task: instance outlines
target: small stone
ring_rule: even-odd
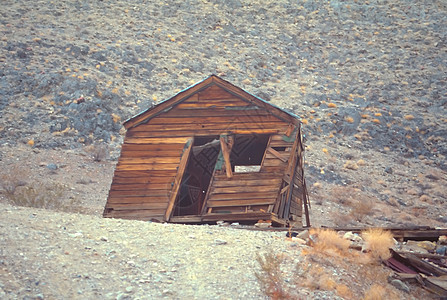
[[[344,164],[344,168],[353,170],[357,170],[358,168],[358,166],[356,162],[349,160]]]
[[[215,245],[223,245],[227,244],[227,241],[219,239],[215,239],[214,241]]]
[[[386,167],[385,170],[386,173],[391,174],[393,173],[393,169],[390,167]]]
[[[398,289],[403,291],[407,293],[411,292],[410,291],[409,287],[403,282],[402,281],[397,279],[394,279],[389,283]]]
[[[430,196],[423,194],[425,195],[421,195],[419,199],[420,201],[425,202],[431,202],[431,197],[428,197]]]
[[[355,234],[349,231],[350,232],[346,232],[343,237],[344,239],[359,243],[363,241],[363,239],[357,234]]]
[[[441,235],[443,236],[440,236],[438,240],[441,245],[447,245],[447,236],[445,235]]]
[[[296,237],[292,237],[291,240],[296,243],[301,245],[305,245],[307,242],[304,240],[300,238]]]
[[[56,164],[52,163],[48,164],[46,166],[47,169],[54,171],[58,169],[58,166]]]
[[[132,286],[128,286],[127,288],[126,286],[126,292],[128,293],[132,293],[133,291],[133,287]]]
[[[305,231],[300,231],[302,232],[298,233],[297,238],[304,239],[302,240],[307,240],[309,237],[309,230],[303,230]]]
[[[100,240],[103,241],[107,242],[108,241],[107,237],[101,237]]]
[[[420,192],[416,189],[414,188],[410,189],[409,188],[406,192],[408,193],[406,194],[413,195],[418,195],[419,193]]]
[[[445,256],[447,252],[447,246],[437,246],[436,251],[435,250],[436,254]]]

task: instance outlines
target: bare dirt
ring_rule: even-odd
[[[12,207],[4,190],[1,194],[0,297],[5,298],[77,298],[82,299],[105,298],[230,299],[245,298],[258,299],[264,297],[253,271],[259,268],[255,256],[272,250],[284,254],[286,278],[294,278],[302,247],[284,238],[284,234],[250,232],[213,226],[185,226],[101,219],[102,212],[123,138],[122,121],[213,73],[301,117],[306,138],[306,175],[312,207],[311,220],[313,226],[447,226],[447,143],[447,8],[444,1],[421,1],[409,4],[405,1],[305,1],[293,4],[286,1],[175,1],[169,4],[143,1],[7,1],[0,6],[0,174],[3,191],[8,180],[20,183],[18,190],[32,186],[41,193],[53,185],[62,186],[62,201],[73,206],[48,210]],[[296,293],[302,298],[334,299],[337,291],[302,288]],[[374,281],[386,285],[381,278],[352,285],[353,294],[344,298],[361,298]],[[106,143],[109,155],[99,162],[92,160],[92,149]],[[338,282],[350,280],[349,270],[337,273],[337,267],[323,262]],[[399,297],[407,299],[410,295],[397,291]]]

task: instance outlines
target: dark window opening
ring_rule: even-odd
[[[196,137],[190,155],[181,183],[178,197],[174,209],[174,216],[200,215],[203,204],[220,150],[220,142],[218,136],[212,136],[210,137]]]
[[[262,160],[269,140],[269,135],[236,135],[235,138],[234,144],[231,151],[230,160],[233,172],[238,173],[255,172],[259,172],[261,167]]]

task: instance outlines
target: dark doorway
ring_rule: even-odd
[[[206,137],[195,137],[194,142],[181,184],[179,194],[174,209],[174,216],[199,215],[203,206],[203,202],[209,186],[220,150],[220,145],[219,136],[210,136]]]

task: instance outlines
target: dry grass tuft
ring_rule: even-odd
[[[350,245],[350,241],[343,239],[336,231],[328,229],[311,229],[310,234],[315,237],[313,244],[313,249],[318,252],[322,253],[343,255],[347,253]]]
[[[281,271],[280,266],[283,260],[277,255],[273,253],[268,253],[263,256],[258,255],[256,259],[259,264],[261,268],[261,272],[255,272],[255,275],[265,295],[266,295],[272,299],[293,299],[286,291],[283,285],[284,281]]]
[[[7,194],[6,197],[9,203],[16,206],[20,206],[29,207],[49,209],[61,211],[76,212],[80,210],[80,204],[77,199],[73,198],[66,199],[65,195],[67,191],[67,187],[61,184],[55,183],[54,184],[38,182],[33,184],[19,187],[11,194]]]
[[[356,220],[360,222],[367,216],[372,214],[373,213],[372,209],[374,208],[374,204],[372,200],[366,197],[363,198],[353,203],[351,203],[352,207],[352,209],[350,215]]]
[[[4,193],[7,197],[13,196],[15,192],[18,187],[23,186],[26,184],[26,174],[25,170],[16,165],[9,167],[7,173],[1,175],[0,178],[0,192]]]
[[[365,241],[366,245],[366,249],[370,251],[370,254],[375,261],[383,260],[387,260],[391,257],[390,248],[394,245],[394,241],[393,236],[390,231],[385,231],[382,229],[369,229],[369,230],[362,232],[362,236]]]
[[[381,300],[383,299],[396,300],[401,298],[393,291],[391,290],[390,289],[378,284],[373,284],[369,289],[369,290],[365,292],[364,300]]]

